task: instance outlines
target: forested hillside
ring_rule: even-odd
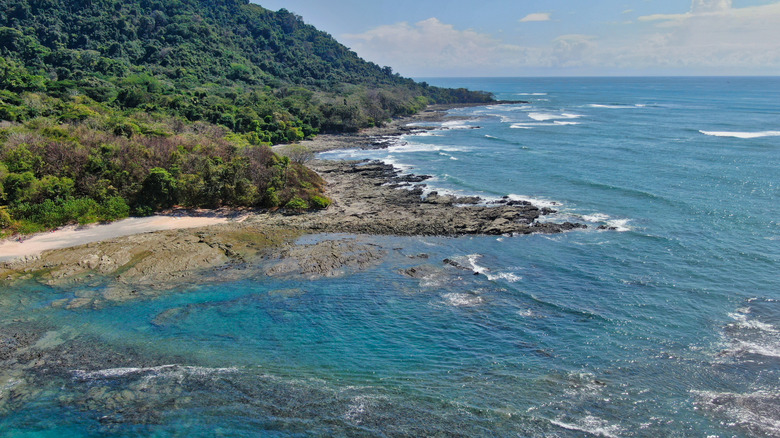
[[[392,73],[391,69],[366,62],[328,35],[303,22],[301,18],[284,10],[273,12],[241,0],[0,0],[0,54],[5,58],[0,68],[0,86],[6,90],[42,92],[61,99],[79,93],[97,102],[125,110],[159,111],[194,121],[201,120],[223,125],[238,132],[256,132],[260,141],[274,143],[293,141],[316,132],[353,130],[381,122],[391,116],[415,112],[429,103],[489,101],[487,94],[425,86]],[[2,119],[21,120],[38,115],[24,105],[6,102],[0,113]]]
[[[27,232],[71,222],[87,222],[148,213],[174,205],[199,206],[325,207],[329,201],[321,196],[321,180],[301,164],[273,154],[267,146],[297,141],[322,132],[351,131],[382,123],[394,116],[415,113],[430,103],[481,102],[493,101],[489,94],[432,87],[393,74],[391,69],[366,62],[332,38],[285,10],[274,12],[241,0],[0,0],[0,206],[0,229]]]

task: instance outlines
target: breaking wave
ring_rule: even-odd
[[[528,117],[537,121],[545,121],[565,119],[574,119],[584,117],[583,115],[570,113],[553,114],[547,113],[541,113],[536,112],[532,113],[528,113]]]
[[[766,137],[775,137],[780,136],[780,131],[772,131],[750,132],[742,132],[720,131],[708,131],[700,130],[699,132],[705,135],[711,136],[722,137],[728,137],[744,139],[750,139]]]

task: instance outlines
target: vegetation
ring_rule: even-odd
[[[432,87],[393,74],[392,69],[364,61],[353,52],[284,9],[275,13],[245,0],[0,0],[0,87],[7,93],[0,97],[0,119],[22,121],[47,113],[73,119],[87,116],[77,108],[69,108],[76,94],[124,111],[159,112],[192,121],[205,121],[223,126],[240,133],[252,133],[254,142],[274,144],[293,142],[320,132],[351,131],[383,122],[393,116],[415,113],[430,103],[475,102],[492,101],[490,94]],[[33,102],[19,94],[36,93]]]
[[[138,113],[135,117],[118,118],[114,115],[93,116],[79,123],[61,123],[51,118],[37,118],[22,124],[0,129],[0,198],[7,207],[0,207],[0,227],[21,232],[34,232],[68,223],[86,223],[123,218],[131,214],[144,215],[176,205],[213,208],[218,206],[281,207],[296,199],[307,201],[321,198],[322,180],[314,172],[286,157],[274,154],[268,146],[251,144],[245,138],[217,125],[198,123],[182,125],[180,119],[170,118],[155,119]],[[142,133],[127,136],[116,126],[132,126]]]
[[[29,232],[75,222],[84,223],[149,213],[176,205],[197,207],[236,206],[287,207],[291,209],[326,208],[330,201],[321,194],[322,180],[304,166],[312,154],[300,146],[287,148],[290,158],[273,154],[269,145],[295,142],[322,132],[351,131],[383,123],[391,117],[414,113],[430,103],[487,102],[493,98],[484,93],[439,88],[417,83],[362,59],[330,37],[285,10],[273,12],[241,0],[0,0],[0,229]]]

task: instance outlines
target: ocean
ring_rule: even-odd
[[[780,436],[780,92],[779,78],[427,78],[431,85],[488,90],[503,100],[528,102],[450,110],[455,118],[398,139],[389,149],[332,151],[319,155],[325,159],[378,159],[411,173],[431,175],[427,190],[496,199],[507,196],[557,210],[544,220],[585,222],[590,228],[556,235],[445,237],[357,236],[392,250],[379,266],[327,279],[269,278],[260,273],[239,281],[207,282],[152,298],[99,308],[67,310],[50,306],[53,301],[82,294],[78,286],[51,288],[31,282],[0,293],[0,327],[21,319],[47,328],[38,346],[62,347],[64,356],[86,348],[133,354],[138,366],[114,367],[109,352],[90,369],[64,369],[39,378],[15,371],[0,371],[0,435],[10,437],[85,436],[326,436],[719,437]],[[398,272],[425,265],[427,275],[413,279]],[[446,267],[443,260],[452,259],[482,275]],[[335,237],[317,234],[302,239],[309,242]]]

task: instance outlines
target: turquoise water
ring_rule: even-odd
[[[267,278],[260,273],[239,282],[208,281],[180,293],[92,310],[54,309],[49,303],[81,292],[76,288],[55,289],[31,284],[2,292],[1,325],[27,317],[62,343],[63,357],[96,345],[112,354],[93,358],[85,369],[60,366],[45,374],[25,377],[33,392],[0,410],[0,433],[4,436],[563,436],[780,436],[780,202],[780,78],[552,79],[427,79],[431,84],[489,90],[504,100],[526,100],[530,103],[453,110],[459,118],[437,129],[406,137],[385,151],[333,151],[322,158],[374,158],[393,163],[413,173],[434,175],[429,188],[442,192],[528,199],[559,210],[550,220],[575,220],[593,225],[592,229],[550,236],[435,238],[360,237],[389,249],[389,256],[377,267],[331,279]],[[442,264],[447,257],[484,273],[476,276]],[[398,271],[426,264],[428,275],[417,280]],[[305,238],[309,241],[345,237],[324,235]],[[613,231],[595,231],[602,224],[617,228]]]

